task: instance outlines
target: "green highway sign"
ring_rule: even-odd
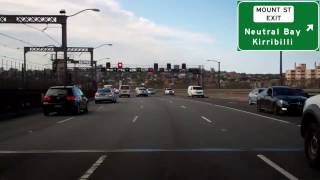
[[[297,51],[319,51],[319,1],[238,1],[238,50],[256,50]]]

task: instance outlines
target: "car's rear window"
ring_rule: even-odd
[[[107,88],[103,89],[99,89],[98,92],[101,93],[110,93],[111,91],[111,89]]]
[[[167,88],[166,90],[173,90],[171,88]]]
[[[120,90],[121,89],[124,90],[128,90],[129,88],[129,86],[121,86]]]
[[[48,90],[46,94],[48,96],[63,96],[70,95],[71,93],[71,89],[63,88],[52,88],[48,89]]]
[[[192,88],[195,90],[202,90],[202,87],[197,86],[199,87],[196,86]]]
[[[139,90],[146,90],[146,88],[139,88]]]

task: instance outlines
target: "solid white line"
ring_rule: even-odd
[[[297,178],[288,172],[284,169],[279,166],[275,163],[263,155],[259,154],[257,156],[270,166],[272,167],[279,172],[289,179],[292,180],[298,180],[298,178]]]
[[[212,121],[207,118],[203,116],[200,117],[210,123],[212,123]]]
[[[80,177],[79,180],[87,180],[94,172],[103,162],[107,156],[105,155],[101,155],[103,156],[100,156],[98,160],[85,172],[85,174]]]
[[[182,109],[186,109],[186,106],[182,106],[184,105],[180,106]]]
[[[248,114],[256,116],[265,118],[276,121],[287,124],[291,124],[291,123],[286,121],[275,118],[270,117],[254,113],[238,109],[230,107],[219,105],[215,104],[214,106],[223,108],[232,110]]]
[[[137,121],[138,117],[139,116],[135,116],[133,120],[131,121],[134,123]]]
[[[56,122],[60,124],[71,120],[75,118],[73,117],[71,117],[66,119]]]

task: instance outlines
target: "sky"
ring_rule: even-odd
[[[279,52],[255,52],[237,51],[237,2],[233,0],[112,0],[44,0],[40,3],[36,0],[0,0],[1,7],[0,14],[58,14],[60,9],[66,9],[67,16],[86,8],[99,8],[101,12],[85,12],[68,19],[68,46],[82,46],[95,47],[104,43],[112,43],[113,47],[105,46],[95,50],[94,59],[99,60],[107,57],[111,60],[102,60],[98,63],[110,61],[114,64],[118,62],[123,62],[125,66],[148,65],[152,66],[156,62],[163,66],[167,63],[176,64],[186,63],[190,66],[204,65],[207,69],[218,66],[214,63],[208,63],[206,59],[213,59],[221,61],[221,69],[227,71],[233,71],[251,73],[279,73]],[[34,25],[28,26],[24,25],[0,24],[0,59],[4,56],[22,59],[24,54],[20,48],[31,45],[5,37],[1,34],[9,35],[38,46],[54,45],[58,46],[61,41],[61,31],[59,25]],[[283,52],[283,70],[293,68],[294,63],[306,63],[308,68],[312,68],[315,62],[320,63],[319,52]],[[49,64],[49,55],[38,53],[29,53],[27,57],[30,63]],[[86,54],[72,54],[71,58],[83,60],[90,59]],[[40,31],[45,28],[44,32]]]

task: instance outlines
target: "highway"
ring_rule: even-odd
[[[198,179],[320,179],[320,172],[310,168],[305,159],[299,125],[301,117],[290,115],[275,116],[267,113],[257,113],[254,106],[250,106],[243,102],[225,99],[193,98],[169,96],[155,96],[153,97],[143,97],[121,98],[117,104],[98,104],[90,103],[88,114],[74,115],[54,115],[46,117],[39,113],[1,121],[0,126],[0,179],[104,179],[151,179],[155,180],[172,179]]]

